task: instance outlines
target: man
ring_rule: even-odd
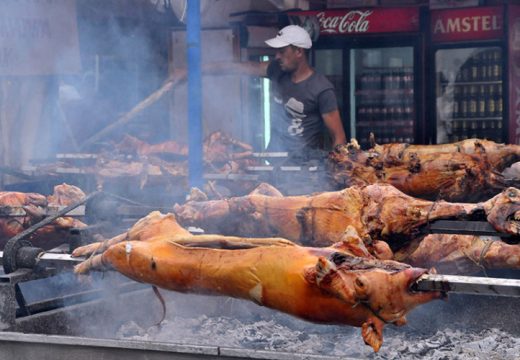
[[[266,77],[274,82],[274,106],[271,123],[271,138],[267,151],[287,151],[292,159],[308,159],[322,147],[322,132],[325,127],[330,134],[333,146],[345,143],[346,139],[338,108],[337,101],[332,83],[324,76],[316,72],[308,63],[307,52],[312,46],[312,41],[307,31],[300,26],[290,25],[280,30],[275,38],[267,40],[266,44],[277,49],[274,61],[257,63],[251,62],[245,62],[229,64],[214,63],[204,67],[203,72],[211,74],[228,73],[243,73],[256,76]]]
[[[277,49],[275,59],[266,65],[262,64],[266,76],[274,82],[274,102],[276,103],[273,115],[272,139],[268,149],[277,150],[286,150],[294,157],[304,156],[308,152],[322,147],[322,131],[325,126],[330,134],[333,146],[345,143],[346,139],[338,108],[337,101],[333,86],[326,77],[316,72],[308,63],[307,53],[313,44],[307,31],[301,27],[294,25],[289,25],[282,29],[275,38],[266,41],[267,45]]]

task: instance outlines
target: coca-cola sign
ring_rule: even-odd
[[[415,32],[419,30],[419,9],[415,8],[390,8],[356,9],[294,12],[288,13],[293,23],[303,25],[310,23],[309,19],[315,19],[319,27],[319,35],[363,34],[376,33],[399,32]]]
[[[474,40],[484,40],[497,39],[501,37],[503,33],[503,22],[502,7],[481,7],[475,8],[431,11],[431,26],[432,40],[438,42],[444,42]]]
[[[368,18],[372,13],[371,9],[363,11],[359,10],[353,10],[341,15],[329,16],[323,11],[316,14],[318,20],[320,25],[320,29],[321,33],[326,34],[360,33],[366,33],[369,29],[370,22],[369,22]]]

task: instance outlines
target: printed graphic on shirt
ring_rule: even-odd
[[[307,116],[304,113],[304,104],[292,97],[291,97],[284,106],[286,111],[291,117],[291,124],[288,128],[288,133],[292,136],[302,136],[304,130],[303,123],[302,119]]]

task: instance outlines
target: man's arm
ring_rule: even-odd
[[[270,62],[215,62],[211,63],[203,64],[201,70],[203,75],[211,75],[215,76],[222,75],[245,75],[263,77],[267,77],[267,69]],[[186,81],[188,76],[186,68],[175,68],[170,75],[169,81],[182,82]]]
[[[245,75],[263,77],[267,77],[267,69],[270,62],[213,62],[215,63],[202,64],[202,71],[204,75]]]
[[[330,134],[332,139],[333,147],[337,146],[337,145],[346,143],[346,137],[340,115],[338,110],[335,110],[321,115],[327,128]]]

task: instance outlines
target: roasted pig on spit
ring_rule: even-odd
[[[252,154],[253,150],[251,145],[239,141],[220,131],[215,131],[206,137],[203,142],[203,159],[206,166],[213,170],[222,171],[234,169],[241,165],[247,165],[253,161]],[[126,134],[122,141],[114,147],[121,152],[140,156],[161,155],[176,155],[184,157],[188,155],[188,146],[174,141],[168,141],[157,144],[150,144]]]
[[[330,173],[334,183],[340,188],[356,185],[366,185],[378,182],[390,184],[409,195],[432,200],[439,199],[470,202],[483,200],[495,195],[509,185],[517,184],[506,180],[500,172],[519,159],[520,145],[505,145],[483,140],[466,140],[458,143],[441,145],[419,145],[397,144],[378,145],[367,151],[361,150],[355,139],[351,143],[337,147],[329,156]]]
[[[432,265],[430,261],[424,264],[424,258],[435,258],[427,246],[417,248],[425,238],[429,243],[438,239],[452,245],[443,250],[457,249],[461,256],[468,247],[467,238],[456,235],[427,235],[428,224],[435,220],[444,219],[465,220],[486,220],[499,232],[518,235],[520,231],[520,191],[515,188],[509,188],[487,201],[475,204],[440,201],[435,202],[413,198],[386,184],[377,184],[365,186],[355,186],[339,191],[322,193],[306,196],[296,196],[284,197],[270,185],[263,184],[250,195],[222,200],[203,201],[203,195],[193,190],[190,200],[182,205],[175,205],[174,210],[178,220],[183,226],[198,226],[211,233],[239,236],[279,236],[306,246],[327,246],[340,241],[346,228],[351,225],[364,241],[368,252],[380,259],[394,259],[392,251],[397,251],[398,259],[423,267]],[[477,263],[486,268],[520,268],[520,245],[509,245],[499,241],[488,247],[484,241],[473,242],[471,249],[480,256],[455,257],[460,261],[471,262],[468,266],[460,264],[459,269],[470,269]],[[441,258],[449,262],[450,255],[443,252]]]
[[[0,247],[3,248],[7,241],[11,238],[20,233],[32,225],[43,219],[43,209],[49,206],[68,206],[80,201],[86,196],[80,189],[74,186],[65,184],[54,186],[54,193],[46,197],[40,194],[34,193],[10,192],[0,192],[0,207],[22,207],[27,215],[18,217],[4,217],[0,218]],[[87,226],[77,219],[70,217],[60,217],[50,224],[39,229],[28,238],[34,246],[46,249],[50,249],[64,242],[70,228],[79,228]]]
[[[449,234],[432,234],[422,238],[414,240],[395,252],[394,259],[414,266],[427,267],[433,267],[442,274],[469,275],[490,269],[520,269],[520,244],[508,244],[497,237]]]
[[[461,141],[447,144],[431,145],[412,145],[404,143],[399,143],[379,145],[375,144],[372,149],[382,157],[388,161],[392,159],[402,160],[407,158],[414,154],[421,156],[425,154],[451,153],[456,152],[466,154],[482,156],[486,158],[493,170],[501,172],[507,167],[516,162],[520,161],[520,145],[512,144],[502,144],[487,140],[479,139],[469,139]]]
[[[165,182],[184,187],[188,172],[188,162],[184,159],[188,154],[188,147],[175,141],[169,141],[158,144],[150,144],[129,135],[125,135],[122,141],[114,146],[121,157],[107,156],[99,156],[95,171],[99,183],[116,178],[132,178],[139,179],[141,188],[150,183]],[[247,166],[253,165],[257,162],[252,156],[252,147],[248,144],[239,141],[219,131],[216,131],[207,136],[203,143],[203,159],[206,172],[222,174],[243,173]],[[241,195],[248,192],[257,185],[250,182],[243,182],[239,184],[223,184],[227,187],[233,186]],[[216,196],[220,197],[212,182],[205,188],[209,192],[213,192]],[[126,155],[133,155],[133,160],[126,159]]]
[[[132,279],[174,291],[222,295],[250,300],[258,304],[290,314],[309,321],[328,324],[341,324],[361,327],[363,340],[377,352],[383,341],[383,326],[387,323],[402,325],[406,323],[405,315],[416,306],[441,297],[439,292],[423,293],[411,292],[411,284],[428,271],[396,262],[357,257],[351,251],[353,243],[362,243],[360,239],[348,239],[357,236],[354,230],[345,232],[344,240],[326,248],[301,247],[281,238],[268,238],[260,239],[205,235],[194,236],[178,225],[173,214],[164,215],[154,212],[137,222],[128,232],[105,243],[91,244],[73,251],[75,256],[88,255],[100,250],[101,254],[93,256],[76,267],[75,272],[82,274],[92,270],[114,269]]]

